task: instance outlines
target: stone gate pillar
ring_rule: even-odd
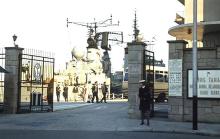
[[[143,79],[143,75],[144,57],[144,52],[146,44],[142,42],[133,42],[127,44],[128,46],[128,98],[129,108],[128,113],[130,118],[135,118],[140,117],[139,104],[138,91],[139,93],[139,80],[141,80]]]
[[[183,82],[186,77],[182,76],[184,75],[183,71],[183,61],[184,53],[183,51],[186,46],[187,42],[183,40],[174,40],[172,41],[167,41],[169,45],[169,91],[169,99],[168,103],[169,107],[168,114],[169,119],[177,121],[183,121],[184,115],[184,93],[184,82]],[[179,77],[179,81],[177,78],[178,78],[177,74],[178,74],[182,77]],[[174,65],[176,64],[176,66],[171,66],[171,64]],[[171,80],[172,77],[175,81]],[[174,63],[177,62],[179,63]]]
[[[6,74],[5,73],[4,84],[4,113],[11,114],[15,114],[17,111],[18,94],[19,90],[18,87],[19,83],[18,85],[19,66],[19,54],[21,54],[23,50],[23,48],[15,47],[6,47],[5,50],[5,69],[10,72]]]

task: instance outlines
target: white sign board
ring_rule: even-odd
[[[170,62],[168,63],[169,67],[169,96],[182,96],[182,59],[173,59],[168,61]]]
[[[220,98],[220,70],[198,70],[198,77],[197,94],[198,92],[197,96],[200,98]],[[192,92],[193,88],[192,87],[193,77],[192,70],[188,70],[188,97],[192,97]]]

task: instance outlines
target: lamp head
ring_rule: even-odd
[[[17,38],[17,36],[15,34],[11,37],[13,37],[13,41],[15,42]]]

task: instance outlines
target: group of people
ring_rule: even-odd
[[[66,84],[65,85],[63,89],[63,96],[66,103],[68,100],[68,88]],[[61,88],[59,84],[56,86],[56,90],[57,102],[61,101],[60,100]]]
[[[74,85],[72,91],[72,93],[73,101],[77,102],[78,96],[80,96],[82,97],[84,102],[90,102],[94,103],[94,99],[95,101],[95,98],[97,103],[101,103],[103,102],[107,103],[106,100],[106,95],[108,91],[108,88],[105,81],[101,86],[101,89],[98,85],[98,83],[97,81],[91,86],[87,85],[79,86],[75,84]],[[68,87],[65,83],[65,86],[63,88],[63,95],[65,102],[68,102]],[[59,84],[56,86],[56,90],[57,102],[60,102],[61,88]],[[98,93],[100,89],[101,90],[103,98],[99,101],[99,97]]]
[[[93,84],[92,89],[92,98],[91,102],[94,103],[94,99],[96,98],[96,103],[99,103],[98,90],[99,90],[98,83],[97,81]],[[102,103],[104,101],[106,103],[107,103],[106,100],[106,95],[108,91],[108,89],[105,81],[101,86],[101,89],[103,97],[102,98],[100,102]]]
[[[149,124],[150,113],[151,107],[150,109],[152,98],[152,85],[148,83],[145,82],[145,80],[142,80],[138,82],[140,82],[139,93],[138,95],[140,100],[139,107],[139,109],[141,113],[141,125],[145,124],[144,123],[144,120],[146,117],[147,121],[147,125],[149,126],[150,122]],[[101,89],[103,96],[101,100],[99,101],[98,93],[99,91],[98,82],[96,81],[92,86],[91,90],[92,92],[92,96],[91,101],[88,100],[89,92],[90,91],[86,89],[91,89],[85,86],[87,85],[84,85],[82,90],[84,98],[83,96],[84,103],[85,102],[89,102],[94,103],[94,99],[96,99],[96,103],[100,103],[104,102],[107,103],[106,100],[106,95],[108,91],[108,88],[105,82],[101,85]],[[68,88],[66,84],[63,89],[63,95],[66,103],[68,100]],[[60,101],[60,97],[61,91],[60,85],[57,85],[56,90],[57,99],[58,103]],[[74,99],[76,99],[76,95],[78,95],[78,88],[75,84],[72,91],[74,95]]]

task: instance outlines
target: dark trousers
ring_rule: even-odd
[[[142,125],[144,122],[145,116],[147,120],[147,125],[151,124],[149,123],[150,115],[150,111],[141,111],[141,121]]]
[[[57,93],[57,102],[61,101],[60,100],[60,95],[61,94]]]
[[[64,95],[64,98],[65,102],[68,102],[68,96],[66,95]]]
[[[67,92],[63,92],[63,96],[65,100],[65,102],[68,102],[68,93]]]
[[[96,98],[96,102],[98,103],[99,102],[98,93],[99,92],[93,92],[92,103],[94,102],[95,96]]]
[[[103,93],[103,98],[102,97],[101,102],[104,100],[105,104],[106,102],[106,93]]]

